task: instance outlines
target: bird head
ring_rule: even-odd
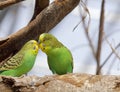
[[[36,54],[38,53],[38,49],[39,50],[37,41],[33,40],[28,41],[26,44],[25,44],[23,48],[26,50],[31,50],[33,54],[37,55]]]
[[[39,44],[39,47],[42,51],[46,53],[56,48],[58,48],[62,46],[63,46],[62,43],[59,42],[56,37],[51,34],[47,33],[44,33],[40,35],[39,38],[39,42],[38,40]]]
[[[52,35],[47,33],[44,33],[40,35],[38,43],[39,43],[39,47],[42,51],[46,53],[51,49],[52,49],[53,36]]]

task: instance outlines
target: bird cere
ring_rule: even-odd
[[[47,55],[47,60],[49,68],[52,72],[53,74],[57,74],[61,75],[63,74],[72,73],[73,71],[73,58],[71,53],[69,49],[60,42],[56,37],[51,34],[47,33],[44,33],[40,35],[39,38],[38,42],[34,40],[31,40],[26,43],[21,49],[21,50],[12,57],[6,61],[2,62],[0,65],[0,75],[3,75],[16,77],[23,76],[21,75],[25,74],[31,70],[34,65],[36,57],[38,53],[38,51],[39,49]]]

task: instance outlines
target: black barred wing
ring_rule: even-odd
[[[22,65],[23,61],[23,59],[24,55],[19,53],[19,54],[14,55],[13,57],[6,61],[0,64],[0,71],[8,70],[17,68],[18,67]]]

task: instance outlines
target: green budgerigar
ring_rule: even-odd
[[[35,61],[38,51],[39,47],[38,49],[38,45],[37,41],[33,40],[28,41],[23,47],[22,47],[20,51],[11,58],[10,59],[6,61],[1,63],[0,66],[0,75],[12,76],[17,77],[18,77],[30,71],[32,68],[35,62]]]
[[[73,60],[71,52],[59,41],[58,41],[56,37],[51,34],[47,33],[44,33],[40,35],[39,40],[39,47],[42,51],[46,53],[48,62],[49,68],[52,72],[54,74],[58,74],[60,75],[68,73],[72,73],[73,71]]]

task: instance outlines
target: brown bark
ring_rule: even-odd
[[[11,77],[1,77],[1,80],[0,85],[1,89],[0,92],[120,92],[120,76],[104,75],[105,76],[100,75],[96,75],[82,74],[67,74],[65,75],[54,75],[41,77],[33,76],[28,76],[19,78]]]
[[[105,8],[104,10],[105,4],[105,0],[102,0],[101,11],[100,15],[101,13],[100,17],[100,21],[99,30],[98,42],[97,53],[96,52],[97,65],[96,74],[101,74],[100,67],[100,60],[101,54],[102,42],[103,38],[104,26],[104,14]]]
[[[25,0],[1,0],[0,3],[0,10],[1,10],[13,4],[19,3],[20,2]]]
[[[34,13],[32,20],[35,19],[36,16],[45,8],[49,5],[49,0],[36,0],[35,8]]]
[[[25,43],[26,42],[31,39],[35,39],[37,40],[40,34],[44,32],[48,32],[49,31],[55,26],[70,12],[77,6],[80,0],[55,0],[55,1],[42,11],[38,14],[36,18],[28,24],[28,25],[17,32],[7,37],[6,40],[2,41],[0,41],[0,43],[3,43],[1,44],[0,45],[0,62],[8,57],[12,54],[12,55],[18,51]]]

